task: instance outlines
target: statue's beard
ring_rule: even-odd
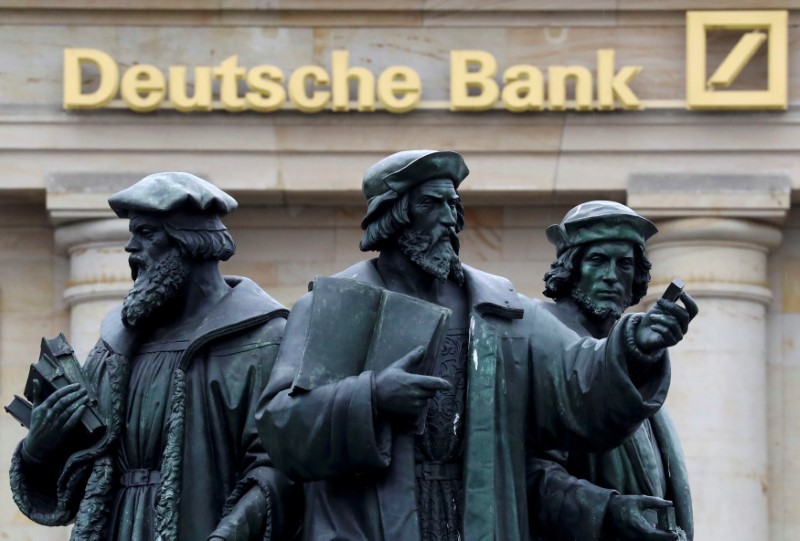
[[[630,305],[632,299],[630,295],[624,298],[622,305],[616,303],[612,304],[601,304],[596,302],[577,287],[574,287],[570,294],[572,300],[592,319],[600,321],[604,321],[610,318],[616,320],[620,318],[626,308]]]
[[[134,284],[123,301],[122,318],[124,325],[130,328],[139,328],[151,325],[156,317],[169,311],[182,292],[188,275],[188,269],[179,252],[175,251],[167,255],[151,268],[145,268],[132,262],[133,271],[135,278]]]
[[[445,232],[446,238],[442,238],[442,234],[436,237],[430,234],[405,229],[399,236],[398,243],[401,252],[419,267],[439,280],[444,282],[450,277],[460,285],[464,284],[464,275],[462,266],[457,252],[459,243],[454,231]]]

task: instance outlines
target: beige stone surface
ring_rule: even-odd
[[[789,178],[793,202],[800,201],[800,73],[792,62],[800,51],[800,3],[796,0],[594,0],[556,1],[404,0],[386,3],[362,0],[181,0],[174,2],[7,0],[0,5],[0,220],[0,400],[20,390],[41,338],[67,329],[84,351],[95,339],[99,320],[114,300],[104,299],[73,306],[73,319],[64,298],[79,286],[128,282],[123,254],[88,250],[71,258],[54,244],[53,224],[88,217],[110,217],[105,202],[114,182],[161,170],[187,170],[206,177],[238,196],[243,208],[227,220],[240,248],[235,259],[222,265],[225,272],[250,276],[280,301],[291,306],[315,275],[334,273],[367,256],[357,249],[363,205],[359,191],[363,169],[394,150],[427,147],[462,151],[472,172],[462,191],[469,210],[461,247],[464,262],[510,278],[522,293],[541,297],[542,277],[554,255],[542,232],[578,201],[598,197],[625,201],[629,179],[635,175],[783,175]],[[643,65],[630,87],[643,100],[683,99],[685,80],[685,9],[790,9],[790,111],[770,113],[697,113],[665,108],[640,112],[513,114],[500,110],[477,114],[419,110],[403,115],[375,114],[183,114],[166,111],[140,116],[123,109],[82,113],[61,111],[62,49],[89,45],[111,53],[123,69],[134,63],[213,65],[236,53],[241,65],[276,64],[287,74],[305,63],[329,66],[331,49],[347,48],[353,65],[365,66],[375,73],[393,64],[409,65],[421,74],[424,100],[448,100],[450,50],[483,49],[496,56],[500,73],[511,64],[594,66],[597,48],[615,48],[617,65]],[[800,214],[792,211],[780,229],[784,239],[772,254],[746,245],[736,231],[710,245],[693,241],[662,248],[653,275],[653,292],[677,274],[698,291],[702,311],[685,343],[674,351],[674,379],[669,401],[689,458],[700,539],[795,541],[800,538],[800,299]],[[11,449],[24,432],[0,414],[0,539],[65,540],[66,532],[29,526],[11,504],[6,471]],[[667,196],[650,194],[650,207],[723,205],[730,214],[730,195],[686,203],[679,192]],[[720,63],[738,36],[714,32],[709,39],[709,67]],[[764,77],[762,50],[736,81],[739,88],[758,88]],[[62,179],[85,179],[64,189]]]
[[[566,20],[561,25],[540,21],[533,27],[483,26],[478,19],[471,22],[481,29],[477,32],[427,21],[427,26],[417,26],[399,21],[387,28],[343,24],[332,28],[309,20],[305,26],[252,27],[244,19],[236,26],[223,27],[201,21],[190,27],[166,23],[132,26],[122,18],[87,27],[77,24],[0,24],[0,35],[7,46],[0,53],[0,63],[9,68],[0,75],[0,96],[4,104],[54,105],[61,102],[62,49],[87,42],[111,55],[123,69],[135,63],[151,63],[163,69],[170,65],[214,65],[231,55],[238,54],[240,65],[274,64],[283,69],[287,77],[295,68],[311,63],[329,68],[331,50],[346,49],[350,52],[350,64],[368,67],[376,75],[390,65],[407,65],[418,71],[423,83],[423,100],[444,100],[448,98],[450,50],[478,49],[490,52],[497,59],[500,77],[504,69],[519,62],[541,66],[581,64],[594,70],[597,49],[615,48],[617,66],[638,65],[644,68],[631,84],[632,90],[642,99],[683,99],[685,84],[685,29],[678,25],[653,26],[607,25],[615,19],[594,13],[595,25]],[[709,36],[709,66],[718,65],[736,42],[736,36],[712,32]],[[764,66],[760,54],[737,77],[736,88],[763,88]],[[790,99],[800,95],[800,74],[790,72]],[[793,35],[790,40],[790,51],[800,50],[800,38]]]
[[[800,280],[797,279],[800,277],[800,260],[796,259],[788,259],[783,261],[780,268],[781,272],[780,280],[781,278],[782,294],[781,298],[782,304],[783,313],[800,313]]]
[[[673,371],[671,388],[667,404],[681,438],[688,465],[695,513],[695,534],[697,539],[764,539],[768,537],[767,494],[767,451],[766,360],[764,328],[764,306],[751,301],[723,300],[697,295],[702,311],[693,323],[691,330],[682,343],[671,352]],[[656,269],[668,270],[659,253],[651,250],[652,260]],[[687,278],[688,289],[692,292],[694,283]],[[683,272],[683,267],[675,267],[672,273]]]
[[[6,45],[0,53],[0,65],[7,66],[0,78],[0,103],[35,104],[60,106],[62,99],[61,79],[62,75],[63,48],[77,46],[88,42],[112,56],[123,70],[134,63],[154,64],[163,69],[170,65],[215,65],[231,55],[239,55],[239,64],[250,67],[260,64],[274,64],[289,72],[295,68],[312,62],[312,30],[299,28],[235,28],[194,27],[182,29],[177,27],[63,26],[28,26],[0,25],[0,37]]]
[[[87,162],[93,171],[114,174],[182,169],[203,175],[230,191],[243,193],[269,203],[307,204],[325,202],[358,204],[360,178],[367,166],[394,150],[416,146],[460,149],[473,170],[464,192],[480,191],[485,202],[511,203],[520,195],[528,197],[527,203],[563,195],[573,199],[587,195],[619,198],[632,174],[786,174],[795,192],[800,188],[800,170],[794,156],[800,135],[797,112],[778,116],[758,115],[736,118],[726,125],[725,117],[699,116],[686,113],[606,116],[520,117],[498,112],[479,117],[437,114],[430,118],[420,111],[392,125],[388,116],[342,118],[324,114],[317,125],[312,119],[292,120],[292,116],[258,117],[201,116],[133,117],[124,113],[112,113],[112,118],[127,121],[126,138],[115,137],[107,122],[91,116],[77,126],[69,123],[71,116],[59,113],[1,124],[0,189],[42,188],[53,174],[77,175],[87,172]],[[90,196],[94,199],[93,208],[103,210],[107,194],[58,192],[47,195],[50,208],[80,208]],[[356,142],[359,152],[345,151],[348,140]],[[242,133],[246,142],[237,148]]]
[[[478,0],[405,0],[383,4],[366,0],[176,0],[167,6],[154,0],[145,0],[134,5],[122,0],[104,0],[88,3],[77,0],[36,0],[32,1],[8,0],[2,6],[6,8],[99,10],[103,9],[122,10],[261,10],[360,10],[455,11],[559,11],[563,10],[592,11],[665,10],[712,9],[751,9],[755,7],[751,0],[670,0],[654,4],[645,0],[576,0],[566,3],[555,0],[541,0],[534,3],[526,0],[519,0],[499,2],[489,2]],[[763,9],[800,9],[800,3],[794,0],[762,0],[757,7]]]
[[[532,2],[520,1],[511,2],[439,1],[423,2],[412,0],[387,4],[364,0],[340,1],[336,0],[283,2],[267,0],[205,0],[173,2],[168,5],[150,0],[136,3],[111,1],[89,3],[73,0],[69,2],[22,2],[17,0],[3,3],[4,20],[16,24],[80,24],[84,23],[135,26],[230,26],[285,27],[319,26],[328,27],[412,27],[423,26],[496,27],[587,26],[592,27],[615,26],[681,26],[687,9],[798,9],[798,4],[793,0],[755,3],[747,0],[710,0],[706,2],[675,1],[664,4],[642,0],[618,2],[614,0],[581,0],[562,2],[553,0]]]
[[[5,406],[14,393],[21,393],[31,363],[37,359],[40,339],[44,336],[52,337],[69,323],[65,307],[55,295],[59,288],[56,284],[63,281],[66,277],[54,251],[53,230],[47,223],[46,214],[42,206],[8,205],[0,203],[0,295],[0,398]],[[0,539],[28,541],[40,540],[51,541],[67,539],[64,529],[37,532],[29,526],[30,522],[17,512],[9,490],[8,469],[13,449],[25,433],[4,411],[0,418]]]
[[[784,241],[781,249],[770,257],[770,281],[777,293],[769,308],[768,317],[769,343],[769,435],[770,539],[776,541],[790,541],[800,536],[800,497],[797,492],[800,485],[800,469],[797,458],[800,454],[800,438],[797,431],[800,409],[800,339],[797,330],[800,326],[800,305],[796,298],[800,289],[800,265],[800,221],[797,212],[790,212],[784,232]]]

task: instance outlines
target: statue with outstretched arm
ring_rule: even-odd
[[[680,536],[691,541],[693,537],[692,502],[685,461],[678,436],[666,410],[662,408],[643,421],[637,430],[618,447],[599,453],[578,446],[567,452],[541,449],[530,460],[528,470],[532,528],[537,537],[552,541],[570,541],[576,539],[591,541],[670,541]],[[548,227],[548,237],[556,247],[557,257],[545,275],[545,295],[556,301],[543,305],[568,328],[580,336],[607,337],[628,306],[638,303],[647,292],[651,266],[645,252],[645,241],[656,232],[655,225],[629,208],[613,201],[591,201],[578,206],[567,213],[562,223]],[[674,511],[674,523],[670,532],[658,527],[657,515]],[[672,300],[660,299],[655,307],[668,310]],[[659,325],[653,328],[666,335],[676,332]]]

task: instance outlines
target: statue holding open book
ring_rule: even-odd
[[[666,349],[680,340],[698,309],[688,294],[682,297],[685,307],[668,300],[643,314],[624,316],[603,342],[574,334],[542,303],[519,296],[509,281],[460,263],[458,234],[465,224],[458,188],[469,172],[461,156],[453,152],[419,150],[396,153],[367,169],[361,186],[368,203],[360,249],[379,252],[378,258],[361,262],[332,277],[315,280],[309,293],[297,301],[287,322],[282,347],[257,412],[257,426],[275,464],[291,477],[306,482],[303,540],[338,539],[376,541],[492,540],[528,541],[530,536],[526,462],[534,449],[583,449],[599,452],[619,445],[645,419],[657,411],[666,397],[670,370]]]
[[[21,511],[32,520],[48,526],[73,524],[72,541],[252,541],[292,539],[301,510],[297,487],[282,473],[274,468],[259,438],[254,422],[255,405],[276,357],[288,311],[247,278],[221,276],[217,263],[232,256],[236,248],[220,217],[236,208],[236,200],[209,183],[185,172],[153,174],[108,200],[117,215],[130,220],[131,239],[126,246],[135,283],[120,307],[108,315],[100,328],[100,339],[81,370],[64,336],[42,342],[42,358],[33,366],[25,394],[33,403],[31,412],[20,397],[7,408],[31,429],[14,454],[10,476],[14,498]]]

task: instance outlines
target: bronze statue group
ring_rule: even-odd
[[[238,206],[234,199],[208,182],[187,173],[158,173],[109,198],[116,215],[129,220],[131,236],[127,246],[134,284],[123,303],[103,320],[99,339],[82,368],[91,389],[73,383],[46,396],[36,384],[29,432],[12,457],[11,484],[17,507],[33,521],[49,526],[73,524],[72,541],[275,541],[301,539],[311,541],[600,541],[693,539],[692,510],[685,463],[675,431],[663,406],[671,378],[667,349],[681,340],[698,308],[685,292],[676,299],[661,298],[644,313],[622,314],[645,295],[650,275],[644,244],[657,228],[626,206],[605,200],[581,204],[546,231],[557,256],[545,278],[546,303],[520,295],[509,281],[463,264],[458,255],[465,210],[457,190],[469,172],[460,154],[448,151],[414,150],[392,154],[367,169],[362,183],[367,205],[360,248],[378,255],[317,282],[288,311],[248,278],[221,276],[218,263],[232,257],[236,245],[220,219]],[[94,396],[106,429],[94,438],[80,431],[80,421]]]

